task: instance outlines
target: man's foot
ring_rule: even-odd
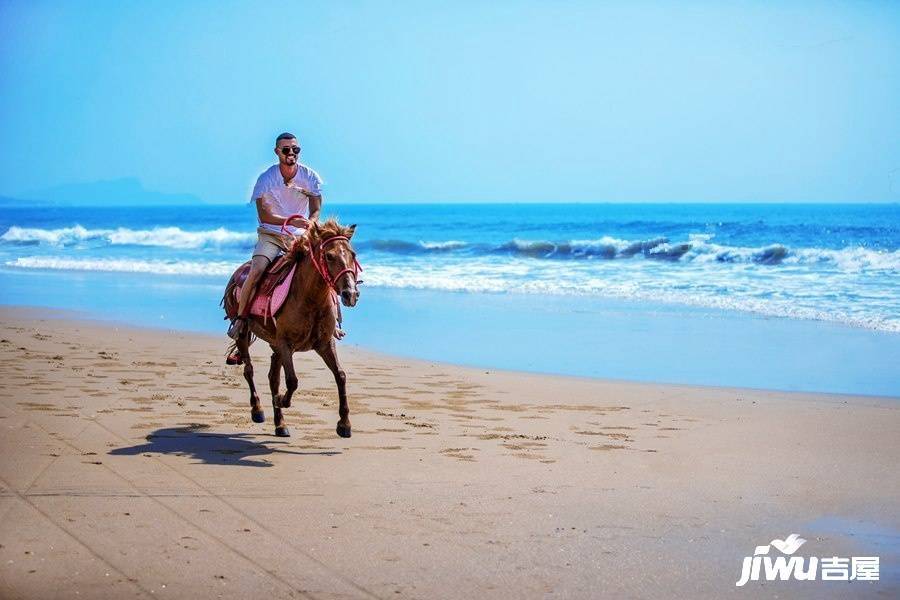
[[[340,340],[344,338],[346,334],[341,328],[337,327],[336,327],[333,335],[335,339]]]
[[[234,340],[238,340],[244,332],[246,325],[246,318],[240,317],[236,317],[231,323],[227,332],[227,335]]]
[[[243,364],[243,360],[241,355],[239,351],[235,349],[231,354],[226,357],[226,365],[238,365]]]

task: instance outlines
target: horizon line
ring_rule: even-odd
[[[428,205],[443,206],[470,205],[511,205],[518,204],[559,206],[574,205],[755,205],[899,205],[900,200],[872,200],[858,201],[836,200],[647,200],[624,201],[620,200],[561,200],[557,201],[527,200],[471,200],[449,201],[377,201],[335,200],[331,201],[325,196],[326,203],[331,205],[388,206],[424,206]],[[76,202],[28,200],[0,194],[0,206],[23,208],[89,208],[166,207],[221,206],[250,206],[250,202],[245,200],[225,201],[163,202],[131,203],[126,201],[121,203],[107,202]],[[13,205],[10,200],[23,202],[21,205]]]

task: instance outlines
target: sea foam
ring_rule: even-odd
[[[499,261],[483,258],[430,264],[427,269],[412,268],[408,265],[367,263],[364,275],[366,286],[460,292],[540,294],[603,297],[679,304],[718,309],[736,310],[772,316],[832,321],[884,331],[900,332],[900,316],[896,295],[873,293],[862,299],[855,283],[842,277],[821,279],[811,276],[772,279],[771,274],[757,277],[742,270],[731,272],[720,266],[711,270],[704,263],[695,263],[663,274],[650,263],[622,263],[621,268],[610,262],[603,263],[607,268],[599,271],[586,264],[562,271],[545,261]],[[98,258],[77,258],[54,256],[27,256],[5,261],[7,268],[113,272],[204,278],[207,284],[212,277],[224,283],[239,262],[212,261]],[[813,291],[820,287],[828,292],[820,294]],[[857,298],[852,303],[845,299],[852,296]]]
[[[111,245],[152,246],[179,249],[194,249],[206,247],[228,247],[249,248],[254,244],[257,236],[255,232],[237,232],[222,228],[200,231],[187,231],[177,227],[161,227],[144,230],[135,230],[127,228],[105,229],[88,229],[79,225],[71,227],[52,229],[30,228],[11,226],[0,238],[0,242],[21,245],[32,245],[43,244],[55,246],[69,246],[92,242],[98,242]]]
[[[190,276],[229,276],[240,263],[221,261],[148,260],[133,259],[73,258],[46,256],[29,256],[6,261],[5,265],[14,268],[56,270],[111,272]]]

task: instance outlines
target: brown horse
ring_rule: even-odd
[[[297,262],[290,291],[279,312],[272,318],[251,317],[243,335],[234,344],[244,361],[244,376],[250,387],[251,418],[255,422],[264,423],[264,415],[253,379],[253,368],[249,351],[251,333],[269,344],[272,350],[270,369],[268,374],[274,412],[276,436],[288,437],[290,433],[284,422],[282,409],[290,406],[292,396],[298,386],[298,379],[294,369],[293,356],[294,352],[314,350],[333,373],[338,390],[340,418],[335,429],[340,437],[351,437],[351,428],[346,391],[346,376],[337,358],[334,334],[337,325],[334,292],[345,306],[353,307],[358,299],[357,278],[359,267],[350,241],[356,226],[344,227],[330,219],[323,223],[312,222],[304,235],[297,237],[288,255]],[[238,283],[239,268],[228,283],[223,301],[227,316],[235,316],[237,303],[234,290]],[[279,393],[281,368],[284,371],[286,389],[283,395]]]

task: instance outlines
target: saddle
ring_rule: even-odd
[[[257,285],[257,290],[251,303],[250,314],[262,317],[267,320],[278,312],[286,299],[290,290],[294,272],[297,266],[297,261],[293,253],[281,255],[271,263]],[[232,310],[236,310],[236,301],[251,269],[249,261],[239,267],[232,276],[232,287],[235,301]],[[229,312],[228,318],[233,319],[238,315]],[[227,308],[230,303],[226,303]]]

